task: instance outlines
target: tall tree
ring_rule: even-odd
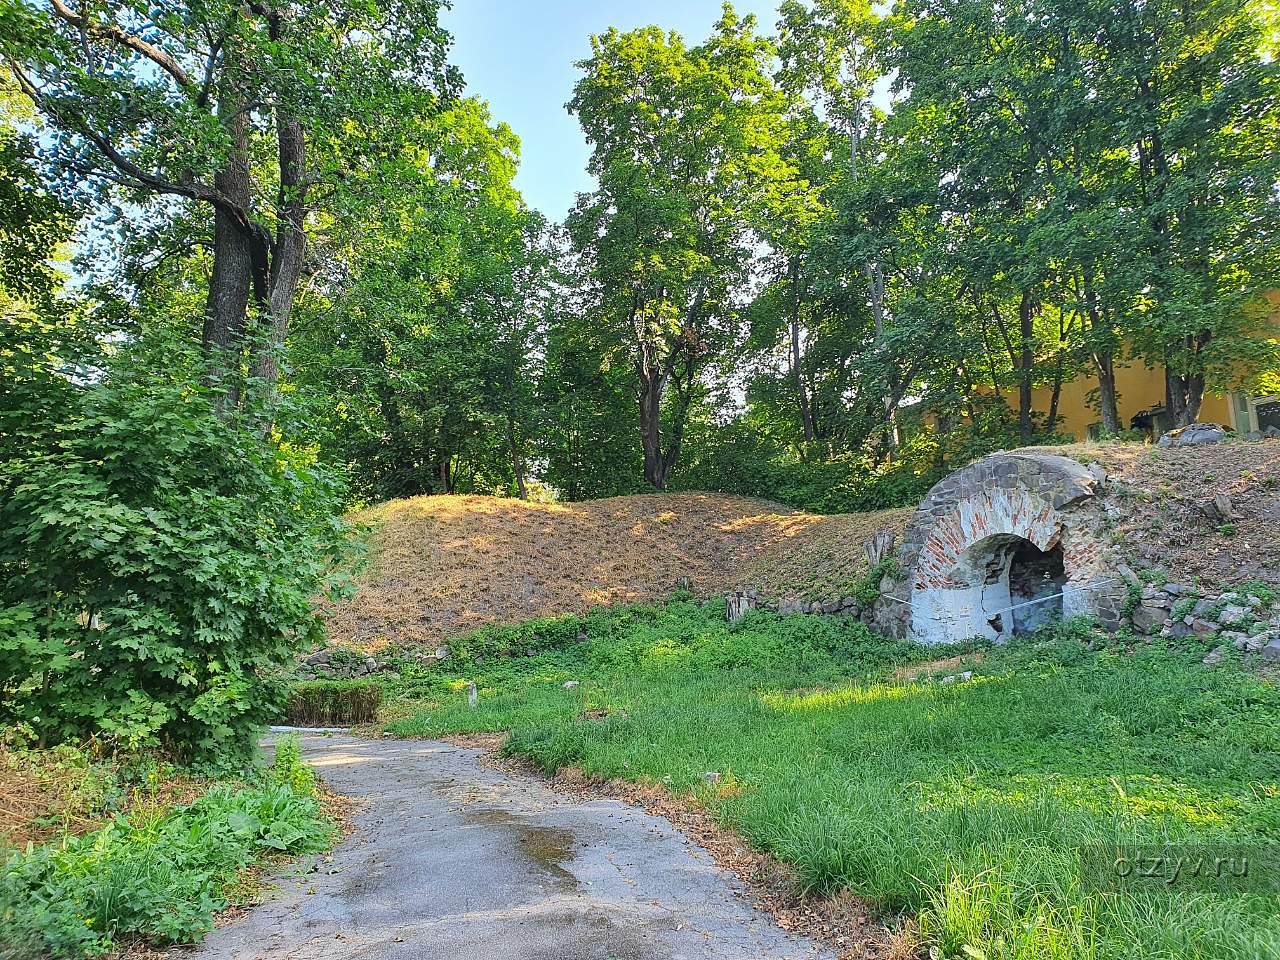
[[[652,27],[625,33],[614,30],[592,39],[592,57],[579,65],[583,72],[569,105],[593,149],[588,168],[598,181],[598,189],[581,197],[568,222],[574,244],[587,260],[599,297],[586,318],[604,327],[628,356],[633,373],[646,484],[662,489],[676,463],[687,418],[708,365],[734,338],[753,253],[752,219],[770,185],[791,175],[778,153],[784,103],[768,73],[771,45],[755,35],[753,17],[739,19],[728,5],[707,43],[690,48],[677,36]]]
[[[15,0],[0,15],[0,55],[53,130],[51,164],[70,189],[86,182],[136,203],[168,197],[201,205],[212,218],[212,260],[200,339],[223,375],[250,363],[255,377],[270,387],[279,375],[277,360],[305,264],[307,232],[320,209],[337,203],[349,173],[376,162],[389,141],[412,136],[401,120],[418,117],[456,89],[460,80],[445,61],[448,37],[438,23],[435,1],[315,2],[177,3],[159,7],[132,0],[73,6],[61,0]],[[237,387],[228,383],[228,401],[234,401]]]

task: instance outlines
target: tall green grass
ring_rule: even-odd
[[[368,723],[376,719],[382,691],[377,683],[365,680],[313,680],[293,684],[290,688],[285,711],[287,723],[298,725],[344,725]]]
[[[572,764],[606,777],[651,778],[702,796],[716,814],[759,846],[795,864],[805,883],[816,892],[848,888],[884,909],[918,916],[922,933],[940,957],[1038,960],[1194,958],[1248,960],[1280,957],[1280,898],[1275,891],[1106,889],[1088,882],[1087,852],[1114,843],[1280,844],[1280,690],[1236,669],[1204,669],[1195,652],[1151,647],[1096,653],[1070,630],[989,652],[969,683],[892,679],[892,667],[947,653],[874,637],[859,625],[828,618],[753,615],[729,627],[718,610],[675,602],[664,609],[601,611],[580,624],[588,640],[547,649],[526,642],[519,657],[502,659],[500,636],[488,635],[482,661],[455,662],[445,672],[407,671],[399,692],[426,700],[426,708],[388,728],[400,735],[510,729],[509,748],[550,770]],[[710,793],[701,777],[707,770],[729,775],[740,790]],[[464,689],[471,680],[480,688],[477,708],[467,707]]]

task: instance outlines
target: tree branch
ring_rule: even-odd
[[[61,111],[47,100],[14,59],[6,56],[6,61],[22,92],[42,111],[63,127],[77,133],[93,144],[120,173],[135,180],[137,184],[126,184],[159,193],[184,197],[208,203],[229,214],[243,230],[252,230],[254,225],[246,209],[232,201],[215,188],[193,180],[176,183],[144,169],[126,157],[103,135],[93,130],[83,118],[71,111]]]
[[[160,48],[124,30],[115,24],[104,24],[91,21],[88,17],[76,13],[61,0],[51,0],[53,11],[64,21],[90,35],[109,40],[130,49],[154,63],[167,73],[185,90],[191,89],[192,82],[179,63]]]

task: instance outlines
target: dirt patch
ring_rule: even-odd
[[[1108,473],[1107,503],[1116,541],[1135,567],[1164,567],[1171,578],[1182,583],[1199,579],[1207,588],[1254,579],[1280,586],[1280,439],[1256,442],[1234,441],[1191,447],[1160,448],[1132,443],[1077,444],[1064,447],[1041,448],[1041,452],[1058,453],[1087,464],[1097,461]],[[1236,515],[1228,521],[1216,515],[1210,506],[1216,494],[1226,494]]]
[[[986,658],[982,652],[975,652],[953,656],[924,663],[919,663],[897,668],[892,672],[891,677],[897,680],[909,681],[932,676],[954,670],[964,664],[979,664]]]
[[[675,796],[660,784],[609,779],[588,775],[577,768],[563,768],[550,778],[529,761],[499,753],[506,734],[487,734],[483,743],[470,740],[459,745],[480,746],[490,751],[480,760],[485,766],[513,776],[536,776],[557,792],[583,800],[607,798],[621,801],[667,820],[707,852],[721,868],[732,872],[747,888],[754,907],[768,913],[781,928],[821,943],[836,951],[841,960],[911,960],[921,956],[915,944],[914,927],[909,923],[894,931],[868,905],[846,891],[830,897],[806,895],[795,869],[767,853],[754,850],[742,836],[718,823],[712,814],[693,797]],[[458,738],[444,738],[447,742],[458,743]]]
[[[910,516],[909,509],[840,516],[809,515],[766,501],[716,494],[683,493],[633,496],[570,504],[542,504],[482,496],[427,496],[394,501],[364,511],[354,519],[370,526],[370,561],[350,602],[322,605],[333,642],[372,651],[388,643],[436,643],[486,625],[514,623],[539,617],[582,612],[602,604],[662,601],[682,582],[699,598],[752,586],[769,595],[834,596],[866,570],[863,542],[885,525],[901,532]]]

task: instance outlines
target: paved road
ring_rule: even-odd
[[[738,882],[664,820],[613,800],[578,801],[558,795],[536,779],[504,775],[477,763],[481,752],[428,741],[367,740],[345,736],[305,736],[303,752],[336,792],[367,799],[367,805],[353,817],[356,830],[332,853],[281,876],[278,893],[243,919],[218,929],[199,947],[176,955],[201,960],[683,960],[832,960],[810,942],[788,934],[742,899]]]

